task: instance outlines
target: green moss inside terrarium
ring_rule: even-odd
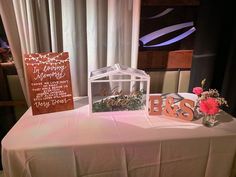
[[[110,96],[103,99],[94,103],[93,102],[92,111],[95,112],[101,112],[120,111],[127,111],[138,110],[142,110],[144,106],[144,101],[143,97],[144,93],[144,90],[140,90],[142,91],[137,91],[134,93],[129,94],[131,95],[122,95],[124,94],[114,95]]]

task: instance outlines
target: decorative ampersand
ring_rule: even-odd
[[[179,109],[177,105],[172,106],[174,103],[174,98],[172,97],[168,97],[166,98],[165,107],[162,112],[164,115],[172,117],[178,117],[177,113],[176,113],[178,109]]]

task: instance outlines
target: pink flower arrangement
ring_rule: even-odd
[[[196,87],[194,88],[193,89],[193,93],[197,95],[198,97],[203,91],[202,87]]]
[[[213,98],[210,97],[206,99],[201,101],[200,104],[200,111],[208,115],[214,115],[218,113],[219,111],[219,105],[216,99],[214,98]]]
[[[193,88],[193,93],[197,95],[198,97],[197,102],[197,106],[199,106],[199,110],[206,115],[216,115],[219,111],[220,106],[224,105],[228,106],[227,102],[224,98],[220,97],[220,96],[219,92],[215,89],[209,89],[208,91],[204,91],[204,87],[206,80],[205,78],[201,83],[201,87],[197,87]]]

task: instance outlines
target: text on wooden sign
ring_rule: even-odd
[[[71,79],[68,52],[64,52],[60,53],[47,53],[41,54],[37,53],[33,54],[26,54],[25,57],[26,71],[27,69],[28,84],[32,109],[34,115],[39,114],[54,112],[60,111],[69,110],[74,108],[73,103],[72,91],[71,84]]]

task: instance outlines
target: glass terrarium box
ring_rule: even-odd
[[[90,74],[88,86],[89,104],[90,113],[112,112],[119,111],[138,111],[142,110],[144,111],[148,111],[149,94],[150,82],[150,78],[143,70],[135,69],[131,68],[117,64],[113,66],[105,67],[91,72]]]

